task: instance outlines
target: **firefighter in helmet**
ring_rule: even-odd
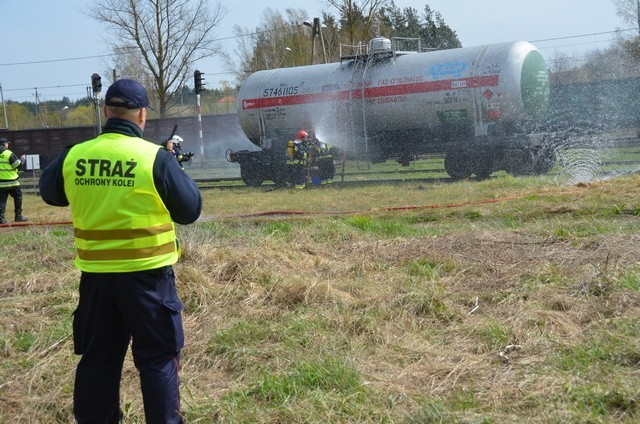
[[[335,165],[333,157],[333,146],[320,141],[317,137],[314,136],[311,142],[311,149],[313,160],[314,168],[317,168],[316,174],[322,185],[333,183],[333,178],[335,174]]]
[[[184,154],[182,153],[181,144],[184,141],[183,138],[177,135],[175,135],[162,143],[162,147],[174,155],[181,166],[182,167],[183,162],[188,162],[194,155],[194,153],[190,152]]]
[[[308,153],[308,133],[303,130],[298,131],[294,140],[288,142],[287,152],[288,158],[287,164],[291,183],[296,189],[304,189],[306,184],[306,168]]]

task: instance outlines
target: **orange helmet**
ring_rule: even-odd
[[[302,130],[299,130],[296,135],[296,139],[300,140],[304,140],[308,137],[308,133],[306,131]]]

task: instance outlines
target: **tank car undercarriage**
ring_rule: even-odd
[[[556,163],[556,156],[551,137],[547,134],[537,134],[528,136],[524,136],[515,143],[513,138],[488,141],[481,138],[475,143],[462,143],[451,146],[447,149],[444,162],[445,172],[454,179],[464,179],[474,175],[481,179],[487,178],[494,172],[503,170],[514,176],[543,175],[550,171]]]

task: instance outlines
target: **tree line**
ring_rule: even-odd
[[[137,79],[147,86],[158,117],[189,116],[194,113],[193,71],[197,62],[206,57],[221,56],[236,79],[235,83],[227,83],[220,89],[205,91],[202,95],[202,113],[229,113],[235,110],[232,100],[240,84],[250,73],[261,70],[339,61],[341,56],[352,54],[374,37],[401,38],[410,44],[408,49],[425,51],[462,47],[455,30],[448,25],[442,15],[427,4],[420,10],[410,7],[398,7],[393,0],[320,0],[327,5],[321,17],[310,17],[306,10],[289,8],[283,12],[266,7],[261,25],[254,28],[234,27],[238,47],[232,54],[221,49],[215,31],[226,14],[226,9],[219,3],[205,0],[90,0],[83,12],[103,26],[112,54],[112,62],[103,74]],[[557,54],[550,61],[553,82],[565,82],[607,78],[619,78],[636,75],[640,58],[640,0],[612,0],[621,19],[639,31],[631,37],[622,37],[609,48],[592,52],[583,64],[577,65],[567,55]],[[10,129],[61,126],[93,125],[93,99],[88,97],[73,102],[66,98],[37,104],[32,102],[5,103]]]
[[[74,101],[65,96],[60,100],[49,100],[37,102],[31,101],[18,102],[9,100],[5,102],[0,111],[0,129],[18,130],[29,129],[62,127],[95,126],[95,100],[88,96]],[[236,107],[235,102],[237,87],[226,85],[221,88],[209,90],[201,94],[201,113],[205,115],[235,113]],[[164,118],[187,117],[195,116],[197,111],[194,89],[185,85],[178,92],[171,94],[172,105],[165,113]],[[150,120],[160,118],[159,114],[155,111],[150,111],[148,115]]]
[[[305,9],[287,9],[283,12],[267,8],[263,13],[262,24],[255,28],[233,27],[238,40],[236,52],[239,58],[233,71],[241,81],[252,72],[267,69],[298,66],[339,61],[341,56],[351,55],[364,50],[362,46],[372,39],[377,37],[413,39],[408,41],[408,49],[426,51],[462,47],[455,31],[448,26],[440,13],[431,9],[429,5],[425,5],[422,11],[410,7],[400,8],[392,1],[369,1],[364,2],[331,0],[327,1],[337,13],[324,12],[321,17],[316,18],[320,23],[319,28],[314,28]]]
[[[108,45],[112,51],[113,64],[104,75],[114,74],[138,79],[149,88],[159,115],[165,118],[177,103],[184,86],[191,84],[195,64],[201,59],[214,56],[221,56],[241,83],[249,72],[283,66],[297,66],[318,61],[333,61],[339,58],[341,45],[366,42],[375,36],[409,36],[421,38],[424,48],[450,48],[461,46],[454,31],[448,27],[441,15],[426,5],[421,13],[412,8],[400,8],[391,0],[323,0],[330,10],[317,19],[323,24],[305,26],[303,22],[311,20],[304,9],[288,9],[282,14],[269,8],[265,9],[263,24],[252,30],[237,28],[239,43],[237,52],[223,52],[214,32],[228,12],[220,3],[206,0],[91,0],[84,13],[104,27]],[[316,38],[322,37],[321,43],[315,44]],[[312,57],[312,49],[318,46]]]

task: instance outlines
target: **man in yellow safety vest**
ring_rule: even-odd
[[[139,371],[146,423],[181,423],[178,371],[184,337],[181,313],[183,306],[175,288],[175,277],[172,266],[180,258],[174,223],[189,224],[199,217],[202,206],[201,194],[194,181],[183,171],[173,155],[159,146],[142,138],[149,103],[146,91],[136,80],[120,79],[107,89],[103,111],[107,119],[102,134],[95,138],[66,148],[45,170],[40,179],[40,194],[46,203],[56,206],[71,206],[76,252],[75,266],[81,270],[79,302],[73,317],[74,352],[82,356],[76,369],[74,393],[74,414],[78,423],[118,422],[121,415],[119,389],[125,355],[131,340],[134,363]]]
[[[28,220],[22,214],[22,193],[19,180],[19,175],[18,170],[24,162],[26,156],[17,157],[9,148],[9,140],[5,138],[0,138],[0,224],[6,224],[5,212],[8,196],[12,197],[14,202],[15,222],[23,222]]]

